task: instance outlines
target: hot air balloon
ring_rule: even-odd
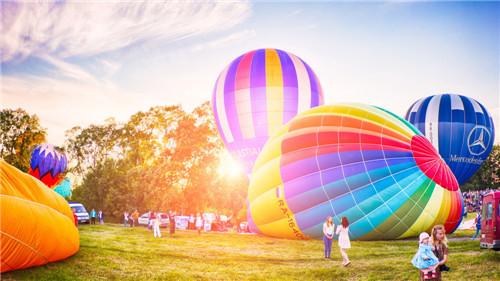
[[[67,201],[33,177],[19,170],[0,159],[0,234],[0,273],[44,264],[64,259],[74,254],[79,250],[80,242],[79,232],[74,223],[73,213]]]
[[[60,195],[65,198],[67,198],[71,197],[72,193],[71,186],[71,182],[69,178],[67,176],[63,181],[58,184],[54,189],[54,191]]]
[[[311,68],[298,57],[290,53],[276,49],[258,49],[244,54],[232,61],[220,74],[215,86],[212,99],[212,105],[219,133],[227,148],[234,158],[239,161],[247,175],[251,172],[252,167],[258,154],[269,136],[298,113],[310,108],[323,104],[323,93],[318,79]]]
[[[67,165],[67,160],[65,155],[59,152],[55,149],[53,145],[44,143],[38,146],[34,150],[31,155],[29,174],[37,178],[47,185],[48,187],[52,188],[62,181],[64,172],[65,172]]]
[[[461,222],[462,200],[459,186],[453,174],[429,142],[418,130],[405,120],[381,108],[359,104],[338,104],[313,108],[296,116],[269,139],[255,163],[248,192],[251,217],[261,233],[276,237],[301,239],[322,237],[322,226],[326,216],[333,216],[334,223],[338,225],[344,215],[350,222],[349,230],[351,239],[366,240],[394,239],[415,236],[424,231],[428,231],[436,224],[444,224],[449,233]]]
[[[406,119],[424,134],[430,141],[448,165],[460,184],[466,183],[468,179],[473,176],[490,153],[492,149],[494,141],[494,127],[493,120],[491,116],[483,105],[475,100],[465,96],[453,94],[441,94],[420,99],[411,106],[406,115]]]

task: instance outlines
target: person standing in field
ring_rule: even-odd
[[[123,215],[123,219],[124,227],[127,227],[128,225],[128,212],[124,212]]]
[[[478,211],[476,215],[475,222],[476,231],[474,235],[472,236],[471,240],[473,240],[477,238],[480,233],[481,229],[481,215],[479,211]]]
[[[168,214],[169,220],[169,232],[171,238],[175,233],[176,225],[175,216],[175,212],[169,211],[169,216]]]
[[[76,214],[75,209],[72,208],[73,217],[74,219],[74,223],[77,228],[78,225],[78,218]]]
[[[200,214],[201,213],[197,213],[197,215],[195,225],[199,235],[201,234],[201,230],[203,226],[203,220]]]
[[[153,227],[154,237],[157,238],[155,237],[161,238],[160,223],[160,214],[158,213],[153,213],[153,217],[152,221]]]
[[[129,213],[128,214],[128,223],[130,227],[134,227],[135,226],[135,222],[133,217],[133,213],[131,212]]]
[[[98,216],[99,224],[102,224],[100,225],[104,224],[104,221],[103,214],[102,210],[99,210],[98,212]]]
[[[191,214],[189,220],[188,225],[188,229],[191,230],[195,229],[195,218],[193,214]]]
[[[96,212],[94,208],[91,210],[90,217],[91,215],[91,224],[94,224],[95,226],[96,216]]]
[[[323,235],[324,248],[324,252],[325,258],[329,259],[331,254],[332,243],[333,239],[334,227],[333,221],[331,216],[327,216],[325,223],[323,225],[323,231],[324,237]]]
[[[343,266],[347,266],[351,263],[348,256],[345,250],[351,248],[351,245],[349,237],[349,225],[348,221],[346,217],[342,217],[341,224],[337,228],[336,234],[338,235],[338,243],[343,260]]]
[[[135,226],[135,222],[138,222],[139,214],[138,210],[137,209],[132,213],[131,217],[132,217],[133,224],[131,225]]]
[[[148,213],[148,230],[153,228],[153,222],[152,220],[154,216],[154,213],[150,210]]]

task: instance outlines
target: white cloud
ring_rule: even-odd
[[[290,17],[292,17],[300,14],[304,11],[301,9],[298,9],[294,10],[287,15]]]
[[[226,46],[235,42],[243,40],[249,40],[255,37],[256,36],[256,32],[252,29],[253,30],[245,30],[239,31],[217,39],[210,42],[208,42],[196,45],[190,50],[195,51],[200,51],[209,48],[218,48],[224,46]]]
[[[27,3],[3,2],[0,6],[1,12],[2,36],[0,40],[1,63],[17,63],[28,57],[38,57],[56,68],[55,73],[48,73],[43,77],[25,75],[19,76],[1,76],[0,95],[2,108],[22,108],[39,117],[43,126],[48,129],[48,141],[60,146],[64,140],[64,131],[76,125],[85,126],[94,123],[102,123],[106,118],[113,117],[125,122],[132,114],[158,104],[161,88],[152,92],[146,88],[135,93],[111,83],[111,76],[122,68],[122,61],[105,56],[107,52],[118,50],[137,44],[143,45],[172,42],[193,36],[228,29],[244,21],[249,15],[251,11],[249,2],[161,2],[157,1],[141,2],[100,2],[85,3],[65,2],[51,3],[43,1],[36,3]],[[209,43],[207,47],[217,47],[253,34],[249,31],[242,33],[236,33]],[[86,61],[86,67],[72,63],[66,58],[75,57],[83,58],[103,54]],[[174,97],[170,102],[178,101]]]
[[[63,60],[58,58],[54,56],[44,55],[39,55],[38,57],[51,64],[57,68],[57,72],[58,76],[61,76],[81,81],[86,81],[92,83],[96,83],[97,81],[93,76],[77,65],[68,63]]]
[[[36,3],[26,3],[4,2],[1,7],[2,17],[2,37],[0,44],[2,62],[21,59],[31,56],[39,56],[65,58],[73,56],[88,56],[119,49],[138,43],[154,40],[177,40],[195,35],[226,29],[244,21],[250,15],[250,4],[246,2],[173,2],[145,1],[87,3],[63,2],[51,3],[43,1]]]

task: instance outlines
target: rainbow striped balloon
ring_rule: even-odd
[[[428,140],[412,125],[403,119],[381,108],[359,104],[338,104],[330,106],[321,106],[299,114],[269,139],[255,163],[248,193],[251,216],[260,232],[270,236],[290,238],[319,238],[323,236],[322,226],[327,216],[333,216],[335,224],[339,224],[342,217],[346,216],[350,223],[349,230],[351,239],[366,240],[393,239],[415,236],[424,231],[428,231],[436,224],[444,224],[449,233],[460,223],[462,211],[462,198],[456,178]]]
[[[231,154],[244,166],[244,170],[249,174],[257,156],[270,135],[300,112],[319,105],[323,104],[323,93],[318,79],[310,67],[298,57],[290,53],[276,49],[259,49],[244,54],[232,61],[221,73],[216,83],[212,99],[212,104],[218,131]]]

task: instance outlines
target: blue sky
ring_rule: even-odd
[[[472,97],[484,104],[492,114],[498,127],[500,123],[500,53],[500,3],[410,3],[308,3],[262,2],[183,4],[133,3],[77,4],[59,0],[58,4],[2,4],[3,37],[1,42],[2,58],[2,108],[23,108],[40,116],[42,125],[48,129],[48,140],[59,146],[64,140],[64,131],[76,125],[84,126],[101,123],[109,116],[125,122],[132,113],[157,105],[181,104],[187,111],[210,99],[215,81],[220,71],[237,56],[253,49],[267,47],[279,48],[296,54],[312,67],[322,82],[326,103],[345,102],[359,102],[377,105],[402,115],[415,100],[425,96],[441,93],[456,93]],[[496,133],[496,143],[500,143],[500,134]]]

